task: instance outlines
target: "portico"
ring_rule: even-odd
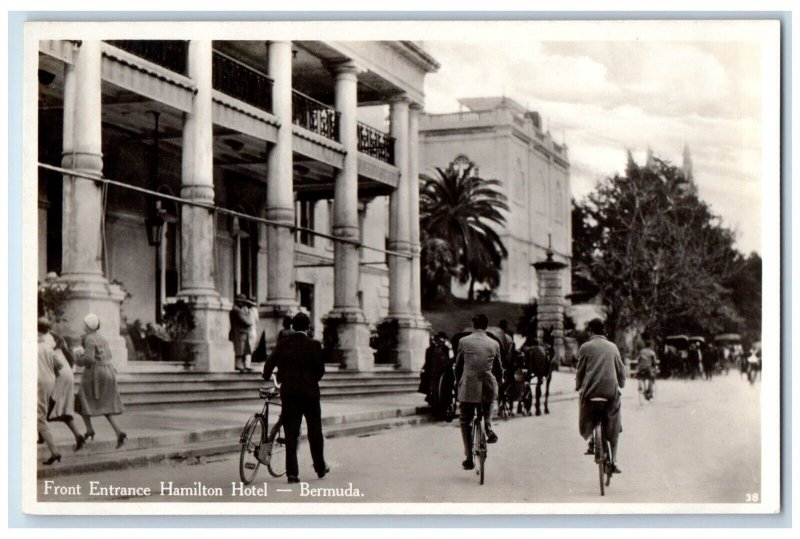
[[[56,271],[72,287],[62,330],[73,337],[80,334],[83,315],[94,311],[102,320],[101,331],[109,338],[116,364],[125,371],[129,351],[123,319],[149,321],[157,278],[163,285],[164,302],[185,300],[195,315],[196,326],[186,340],[197,371],[218,372],[233,370],[233,353],[228,337],[228,313],[234,293],[258,297],[261,328],[272,345],[282,317],[301,308],[311,311],[319,338],[328,324],[336,333],[327,343],[346,370],[368,371],[374,368],[374,351],[370,346],[370,333],[384,317],[398,321],[396,364],[403,370],[419,370],[427,343],[427,326],[419,310],[419,248],[416,135],[424,75],[439,66],[416,44],[403,42],[261,42],[194,40],[186,42],[41,42],[39,71],[54,75],[49,84],[40,84],[40,100],[46,107],[40,118],[40,162],[81,174],[54,179],[52,171],[40,170],[40,194],[48,205],[40,229],[47,259],[41,271]],[[144,221],[158,198],[158,192],[182,199],[172,204],[156,254],[145,245]],[[391,110],[389,134],[359,121],[359,107],[388,104]],[[55,163],[44,147],[60,134],[63,157]],[[62,236],[57,239],[47,221],[63,219]],[[129,184],[133,189],[91,181],[95,176]],[[152,257],[157,255],[162,275],[153,275]],[[154,135],[151,118],[158,111],[158,130]],[[387,240],[375,232],[389,224]],[[154,173],[149,171],[154,155],[158,156]]]

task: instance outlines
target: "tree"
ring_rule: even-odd
[[[452,162],[446,169],[435,168],[435,176],[421,175],[420,197],[421,229],[423,233],[423,246],[431,239],[441,240],[449,246],[452,258],[455,264],[454,273],[463,284],[469,282],[469,300],[475,299],[475,283],[484,283],[490,288],[496,287],[499,282],[499,271],[503,259],[507,257],[507,251],[497,231],[504,226],[506,221],[502,211],[508,211],[505,195],[498,190],[500,183],[497,179],[488,180],[478,177],[473,162],[464,167],[457,167]]]
[[[622,331],[646,332],[662,337],[672,333],[712,334],[721,331],[726,324],[738,323],[730,289],[726,285],[739,269],[733,232],[723,227],[719,219],[698,196],[694,184],[676,167],[655,157],[649,160],[648,166],[640,167],[630,157],[625,175],[606,178],[581,202],[575,205],[578,224],[573,250],[579,262],[576,266],[596,286],[607,314],[607,326],[611,336],[618,337]]]

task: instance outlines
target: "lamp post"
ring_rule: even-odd
[[[166,212],[163,208],[160,201],[156,201],[152,207],[149,217],[145,220],[148,241],[149,245],[155,247],[155,279],[156,285],[155,320],[156,324],[162,323],[162,292],[161,257],[161,246],[163,235],[163,229],[165,221],[164,216]],[[153,154],[151,158],[151,166],[149,176],[149,182],[152,190],[157,190],[160,152],[159,123],[160,111],[147,111],[154,115]]]
[[[161,206],[160,200],[154,206],[150,216],[145,220],[148,242],[149,245],[155,247],[155,266],[156,298],[155,307],[156,311],[155,322],[160,325],[162,319],[162,299],[161,266],[161,255],[160,250],[163,234],[163,229],[165,222],[164,215],[166,212]]]

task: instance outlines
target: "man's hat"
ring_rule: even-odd
[[[246,303],[247,301],[247,299],[245,295],[241,294],[236,294],[234,301],[236,303]]]

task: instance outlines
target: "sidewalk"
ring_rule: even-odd
[[[104,417],[92,418],[96,436],[79,452],[74,451],[74,439],[66,425],[51,422],[50,426],[62,457],[61,462],[47,467],[41,463],[50,455],[44,445],[38,445],[38,474],[40,478],[137,466],[169,459],[185,459],[199,456],[232,452],[239,450],[239,436],[247,419],[261,409],[260,401],[254,399],[252,403],[223,404],[213,403],[188,407],[137,410],[117,417],[120,428],[127,433],[128,438],[122,448],[116,450],[116,440],[113,430]],[[427,410],[424,396],[418,393],[322,399],[323,428],[326,438],[361,434],[433,421]],[[551,386],[551,400],[561,400],[568,396],[573,374],[568,372],[555,372]],[[82,418],[75,418],[80,433],[85,430]],[[278,409],[274,408],[269,411],[272,418],[272,412],[278,413]]]

